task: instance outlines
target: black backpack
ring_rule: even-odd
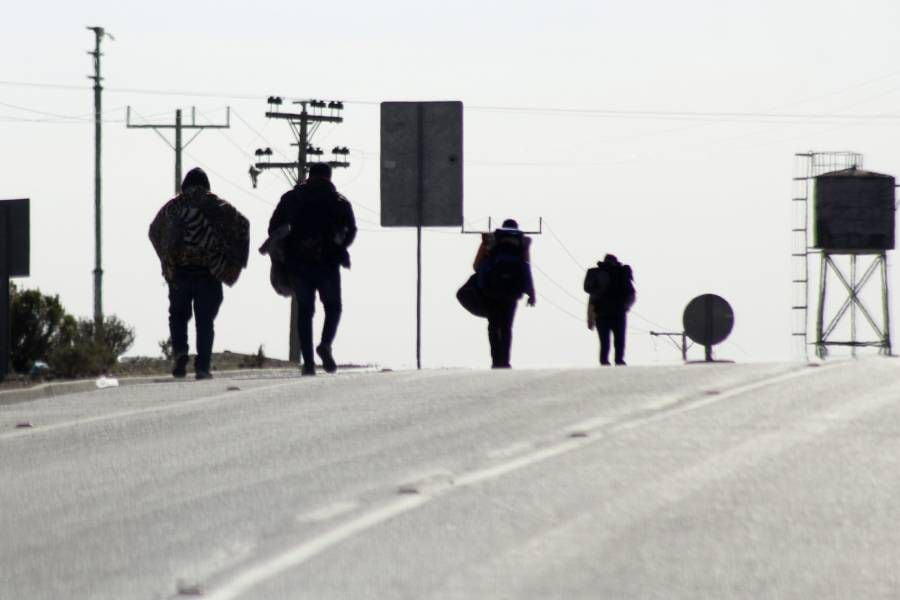
[[[485,259],[479,269],[479,286],[486,296],[493,298],[508,299],[517,299],[524,293],[526,285],[525,264],[520,247],[498,244]]]
[[[623,310],[627,312],[635,302],[636,292],[633,283],[633,274],[629,265],[615,265],[592,268],[588,270],[583,285],[584,291],[590,295],[591,302],[596,306],[604,307],[608,310]]]
[[[335,221],[333,199],[318,195],[301,199],[297,206],[295,216],[292,220],[291,240],[293,259],[306,264],[323,264],[334,254],[335,248],[333,241],[335,228]]]

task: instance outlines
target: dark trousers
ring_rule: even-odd
[[[487,302],[488,332],[493,367],[509,367],[512,336],[512,328],[518,299],[492,299]]]
[[[298,335],[303,364],[314,364],[312,323],[315,310],[315,296],[317,291],[325,312],[325,320],[322,331],[321,344],[329,347],[335,338],[342,311],[340,268],[338,265],[330,266],[312,266],[304,267],[294,273],[293,281],[295,296],[298,308],[297,321]]]
[[[191,270],[186,269],[176,271],[173,281],[169,282],[169,324],[174,356],[188,355],[188,324],[193,314],[196,318],[196,342],[197,348],[195,366],[196,371],[209,371],[214,337],[214,323],[223,299],[222,284],[210,274],[208,270]]]
[[[600,342],[600,363],[604,365],[609,365],[610,337],[611,333],[614,340],[615,360],[616,364],[624,364],[626,324],[626,314],[623,313],[612,316],[605,316],[597,317],[596,324]]]

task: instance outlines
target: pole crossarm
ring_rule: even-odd
[[[461,227],[460,234],[473,235],[483,235],[489,233],[493,233],[492,219],[488,216],[488,227],[486,230],[466,229],[465,222]],[[538,217],[538,229],[534,230],[521,230],[522,233],[526,235],[543,235],[543,217]]]
[[[262,169],[273,169],[277,168],[282,169],[296,169],[299,167],[300,163],[296,161],[291,162],[259,162],[254,164],[255,168]]]
[[[131,122],[131,106],[126,106],[126,127],[131,128],[174,129],[178,128],[183,129],[194,129],[198,130],[209,129],[226,129],[230,128],[230,107],[226,107],[226,119],[225,123],[198,124],[192,115],[192,123],[155,123],[143,123],[139,124]]]
[[[343,123],[343,117],[334,116],[318,115],[306,113],[288,113],[279,111],[277,112],[266,112],[265,115],[267,118],[286,119],[299,124],[303,120],[309,122]]]
[[[174,182],[175,194],[180,193],[180,187],[182,179],[182,152],[204,129],[230,129],[230,107],[226,107],[226,123],[214,123],[200,124],[196,122],[196,109],[192,106],[191,113],[191,119],[189,123],[182,121],[182,109],[175,109],[175,123],[131,123],[131,109],[129,105],[126,109],[126,128],[141,129],[152,129],[175,153],[175,165]],[[159,130],[172,129],[175,134],[175,143],[171,143]],[[195,134],[188,139],[186,143],[182,142],[182,134],[183,130],[196,130]]]

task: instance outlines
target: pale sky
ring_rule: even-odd
[[[415,362],[415,231],[379,227],[379,102],[386,100],[461,100],[465,107],[465,219],[472,229],[512,216],[525,228],[546,227],[532,244],[538,307],[519,306],[514,333],[514,367],[596,365],[597,337],[584,326],[583,270],[611,251],[634,268],[638,300],[630,317],[627,359],[632,365],[678,361],[675,349],[647,334],[650,329],[680,330],[682,309],[698,293],[718,293],[735,307],[736,329],[716,355],[744,362],[791,359],[791,179],[795,151],[853,150],[864,154],[866,168],[895,175],[900,171],[895,141],[900,123],[899,4],[890,0],[834,1],[532,2],[198,2],[105,2],[101,1],[8,3],[0,28],[0,165],[0,198],[32,198],[32,276],[16,283],[58,295],[71,313],[88,317],[92,312],[93,228],[93,134],[89,24],[103,26],[117,38],[104,43],[104,310],[135,326],[137,339],[131,354],[157,355],[157,342],[168,336],[166,289],[146,230],[154,214],[172,194],[174,153],[151,131],[124,128],[125,106],[132,105],[135,121],[173,122],[175,109],[196,106],[202,120],[220,121],[229,105],[233,110],[231,130],[203,132],[186,151],[183,170],[199,165],[208,171],[214,191],[231,202],[251,220],[251,263],[235,287],[226,289],[214,350],[253,352],[261,343],[271,357],[287,355],[288,301],[275,295],[268,283],[268,260],[258,254],[272,209],[288,185],[277,171],[265,172],[254,191],[246,174],[254,148],[267,146],[293,157],[288,127],[264,118],[267,95],[345,101],[344,125],[321,127],[313,145],[350,147],[352,168],[336,172],[334,182],[353,204],[362,229],[352,250],[353,269],[344,273],[344,315],[335,345],[336,359],[405,368]],[[450,228],[425,231],[423,359],[425,367],[490,366],[484,320],[466,314],[453,295],[469,274],[478,239]]]

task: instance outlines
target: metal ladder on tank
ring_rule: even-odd
[[[792,186],[791,269],[792,275],[791,293],[792,297],[792,354],[804,362],[808,360],[809,259],[809,197],[814,153],[795,153]]]
[[[792,269],[792,342],[794,355],[803,361],[808,361],[809,291],[809,256],[817,251],[809,246],[810,194],[814,178],[820,174],[852,167],[862,168],[863,154],[845,151],[839,152],[817,152],[795,153],[792,186],[792,225],[791,238],[792,252],[791,257]]]

